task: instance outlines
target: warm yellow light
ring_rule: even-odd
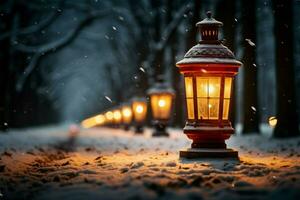
[[[163,93],[161,94],[152,94],[150,97],[151,106],[153,117],[154,119],[159,120],[168,120],[170,117],[171,108],[172,104],[172,98],[173,98],[172,94],[168,93]]]
[[[84,128],[89,128],[99,125],[103,125],[105,122],[105,117],[102,115],[99,115],[83,120],[81,124]]]
[[[113,113],[113,118],[115,123],[120,123],[121,121],[122,116],[120,110],[115,110]]]
[[[205,90],[208,95],[209,93],[209,96],[213,96],[215,92],[215,87],[213,85],[209,84],[208,87],[205,87]]]
[[[112,121],[113,119],[113,112],[109,111],[105,113],[105,117],[108,121]]]
[[[188,119],[193,119],[195,118],[194,111],[194,103],[193,96],[194,98],[193,89],[193,78],[191,77],[185,77],[185,87],[186,97],[187,111]]]
[[[130,109],[124,109],[123,111],[123,115],[126,117],[130,117],[132,114]]]
[[[214,119],[212,120],[218,119],[219,115],[219,107],[220,95],[221,81],[221,77],[196,77],[197,100],[198,114],[198,119]]]
[[[160,107],[164,107],[166,105],[166,101],[164,99],[160,99],[158,102],[158,106]]]
[[[142,105],[138,105],[136,108],[136,112],[138,113],[142,113],[143,111],[144,110]]]
[[[95,118],[96,123],[101,124],[103,124],[105,121],[105,117],[102,115],[97,115]]]
[[[143,122],[145,120],[147,111],[147,105],[146,101],[133,101],[132,105],[134,120],[137,122]]]
[[[277,118],[273,116],[269,118],[269,124],[271,127],[275,127],[277,124]]]
[[[122,118],[124,123],[129,124],[131,122],[132,118],[132,111],[130,107],[128,106],[123,106],[122,109]]]
[[[90,128],[94,126],[95,126],[96,123],[92,120],[91,119],[87,119],[81,122],[82,127],[86,128]]]
[[[223,120],[226,119],[224,120],[228,119],[230,103],[231,94],[232,82],[232,78],[228,77],[226,77],[225,80],[224,93],[223,110],[223,117],[222,115]]]

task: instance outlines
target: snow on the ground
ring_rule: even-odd
[[[300,137],[286,140],[277,140],[258,135],[242,136],[232,136],[227,143],[229,147],[239,150],[240,161],[224,160],[183,160],[178,158],[178,151],[182,148],[190,146],[190,142],[180,130],[172,129],[170,138],[151,138],[151,129],[146,129],[145,135],[136,135],[132,132],[119,129],[97,128],[79,131],[73,125],[69,128],[64,126],[11,131],[7,133],[0,133],[0,199],[129,199],[284,199],[300,199]]]

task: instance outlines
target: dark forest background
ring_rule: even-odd
[[[195,24],[204,18],[206,11],[211,10],[215,18],[224,23],[221,36],[226,44],[244,64],[235,81],[234,103],[231,118],[235,125],[242,124],[242,133],[260,133],[260,124],[268,123],[269,118],[275,116],[278,122],[273,135],[279,137],[299,135],[300,50],[300,0],[214,0],[108,0],[5,0],[0,2],[0,92],[0,129],[16,128],[65,122],[78,122],[85,118],[103,111],[128,100],[138,92],[145,92],[154,82],[158,74],[163,74],[176,91],[176,96],[172,126],[183,126],[185,117],[183,80],[174,64],[184,56],[187,50],[197,43],[199,36]]]

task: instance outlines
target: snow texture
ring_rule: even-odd
[[[228,146],[239,151],[240,161],[224,160],[190,160],[179,159],[178,154],[179,149],[190,146],[190,142],[180,130],[172,129],[170,138],[151,138],[151,129],[146,129],[145,135],[136,135],[131,131],[107,128],[97,128],[82,130],[72,124],[71,126],[49,127],[44,127],[32,129],[16,130],[0,134],[0,199],[108,199],[161,199],[287,199],[299,199],[300,190],[300,138],[285,140],[277,140],[258,135],[246,136],[234,136],[227,142]]]

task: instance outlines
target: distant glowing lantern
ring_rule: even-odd
[[[82,121],[81,125],[85,128],[90,128],[96,126],[100,126],[104,125],[105,121],[105,119],[104,115],[101,114],[93,117],[91,117]]]
[[[153,136],[168,136],[168,134],[166,131],[166,125],[170,118],[171,109],[174,96],[174,90],[167,85],[163,80],[161,76],[159,76],[157,82],[153,87],[149,89],[148,94],[150,97],[150,102],[155,130],[153,134]]]
[[[146,119],[147,109],[147,102],[146,98],[142,97],[136,97],[132,99],[132,107],[133,117],[136,127],[136,133],[142,133],[143,131],[143,125]]]
[[[190,149],[180,151],[180,157],[190,158],[213,157],[238,157],[238,152],[231,149],[227,149],[225,142],[231,135],[234,131],[228,118],[230,109],[231,94],[233,78],[238,72],[238,70],[242,63],[235,59],[234,55],[228,48],[224,46],[218,38],[219,27],[223,24],[211,17],[211,13],[207,11],[207,18],[197,24],[200,30],[202,40],[195,46],[190,49],[186,54],[183,59],[176,64],[179,68],[180,72],[184,75],[186,104],[187,110],[187,120],[184,132],[188,138],[194,140]]]
[[[133,116],[131,106],[128,104],[124,104],[121,109],[122,115],[122,122],[125,130],[129,130],[129,126],[132,121],[132,114]]]
[[[105,118],[108,125],[112,123],[113,121],[114,116],[112,111],[107,111],[105,114]]]
[[[118,109],[117,109],[113,111],[113,122],[116,127],[117,127],[121,124],[122,120],[122,114],[120,110]]]
[[[105,123],[105,119],[104,115],[100,114],[100,115],[95,116],[95,120],[98,126],[99,125],[103,125]]]

